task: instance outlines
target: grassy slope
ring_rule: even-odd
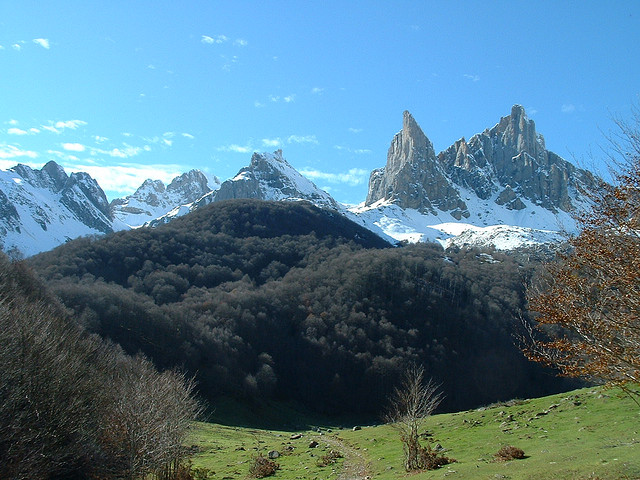
[[[439,470],[411,475],[412,479],[432,478],[485,479],[505,478],[516,479],[640,479],[640,408],[617,390],[591,388],[547,397],[452,414],[437,415],[427,420],[425,426],[435,444],[440,443],[446,450],[446,456],[457,458],[457,462]],[[266,456],[268,451],[276,450],[284,454],[276,460],[282,466],[274,478],[289,479],[336,479],[344,465],[352,468],[354,462],[365,460],[368,475],[375,479],[399,479],[407,476],[402,467],[402,450],[395,430],[390,426],[374,426],[355,431],[351,429],[322,429],[322,435],[309,429],[300,439],[292,440],[291,433],[206,424],[199,424],[190,441],[201,449],[194,459],[194,465],[216,471],[209,478],[247,478],[251,459],[259,452]],[[495,462],[493,456],[503,445],[513,445],[524,450],[527,458],[508,462]],[[319,467],[316,461],[330,450],[341,448],[347,457],[328,467]],[[308,448],[313,439],[320,444],[315,448]]]

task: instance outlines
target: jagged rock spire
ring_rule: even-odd
[[[435,213],[434,207],[449,211],[455,211],[459,219],[466,213],[466,206],[457,193],[450,185],[436,157],[433,146],[413,117],[408,111],[403,111],[403,129],[394,136],[387,154],[387,165],[382,169],[374,170],[371,175],[366,204],[370,205],[380,200],[385,200],[393,202],[404,208],[412,208],[425,212]]]

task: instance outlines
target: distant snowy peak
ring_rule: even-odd
[[[240,198],[253,198],[265,200],[281,200],[292,201],[305,200],[321,207],[339,209],[338,204],[328,193],[320,189],[291,166],[282,156],[282,150],[278,150],[273,153],[254,153],[249,166],[241,169],[235,177],[223,183],[215,196],[215,201]]]
[[[408,111],[403,113],[403,129],[393,137],[389,150],[385,167],[374,170],[371,174],[367,198],[364,204],[349,210],[364,222],[375,226],[397,240],[418,241],[438,241],[444,245],[463,243],[469,245],[484,244],[506,249],[513,244],[526,245],[529,239],[534,243],[543,243],[559,237],[545,232],[574,231],[575,223],[570,212],[587,204],[588,199],[584,192],[596,189],[600,181],[589,172],[578,168],[546,149],[544,139],[536,130],[534,122],[527,117],[523,107],[514,105],[510,114],[493,127],[473,136],[468,142],[463,137],[437,156],[430,142]],[[458,225],[456,235],[448,234],[440,227],[452,223]],[[449,240],[460,234],[460,241]]]
[[[107,233],[113,231],[113,224],[106,196],[95,180],[85,173],[74,173],[68,176],[58,164],[51,160],[39,170],[20,164],[6,171],[0,171],[0,246],[3,251],[10,252],[16,256],[28,256],[47,250],[78,236]]]
[[[430,143],[409,112],[403,112],[403,130],[395,135],[388,152],[386,167],[372,171],[366,205],[370,206],[382,200],[396,204],[404,208],[413,208],[425,213],[449,212],[458,220],[470,218],[473,214],[462,189],[481,200],[489,200],[497,206],[512,210],[525,209],[524,199],[549,210],[569,212],[584,199],[580,191],[596,188],[597,181],[590,172],[577,168],[554,153],[547,150],[542,136],[536,133],[534,122],[527,117],[523,107],[514,105],[510,115],[502,118],[494,127],[472,137],[468,142],[463,138],[436,156]]]
[[[132,195],[112,201],[111,207],[114,217],[130,227],[137,227],[166,214],[177,206],[189,204],[194,202],[210,192],[217,190],[220,186],[220,181],[215,177],[209,178],[202,172],[198,170],[192,170],[173,179],[169,185],[165,187],[163,181],[147,179]]]
[[[204,195],[194,202],[187,204],[178,204],[170,211],[148,222],[146,226],[155,226],[169,222],[175,218],[189,213],[213,202],[234,199],[254,199],[284,201],[307,201],[319,207],[345,211],[328,193],[318,188],[309,180],[302,175],[283,158],[282,150],[278,150],[272,153],[253,153],[250,163],[247,167],[242,168],[234,177],[222,183],[219,188]]]

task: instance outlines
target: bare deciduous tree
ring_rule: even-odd
[[[385,416],[385,420],[398,430],[404,451],[404,466],[407,471],[411,471],[434,468],[432,461],[436,456],[429,447],[422,447],[419,441],[421,428],[425,420],[433,413],[440,403],[443,397],[436,384],[431,379],[425,382],[423,366],[411,365],[407,370],[400,386],[396,387],[390,399],[388,410]]]

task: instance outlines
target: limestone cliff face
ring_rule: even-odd
[[[386,167],[372,171],[366,204],[370,205],[380,200],[387,200],[406,208],[412,208],[424,212],[435,213],[435,208],[445,211],[450,211],[458,218],[469,215],[466,206],[447,177],[446,173],[437,159],[431,143],[409,112],[404,111],[402,131],[395,135],[388,150]]]
[[[468,217],[470,213],[462,199],[461,188],[472,191],[481,200],[493,199],[496,204],[512,210],[524,210],[526,200],[554,212],[561,210],[568,212],[574,207],[574,200],[581,196],[581,190],[596,188],[597,181],[589,172],[577,168],[554,153],[547,150],[542,136],[537,134],[533,120],[528,119],[522,106],[514,105],[509,116],[501,118],[499,123],[479,134],[473,136],[468,142],[463,138],[436,156],[430,143],[409,112],[404,112],[403,130],[394,137],[388,154],[386,167],[374,171],[371,176],[366,204],[370,205],[381,199],[390,201],[404,208],[414,208],[426,213],[434,208],[451,213],[455,218]]]

